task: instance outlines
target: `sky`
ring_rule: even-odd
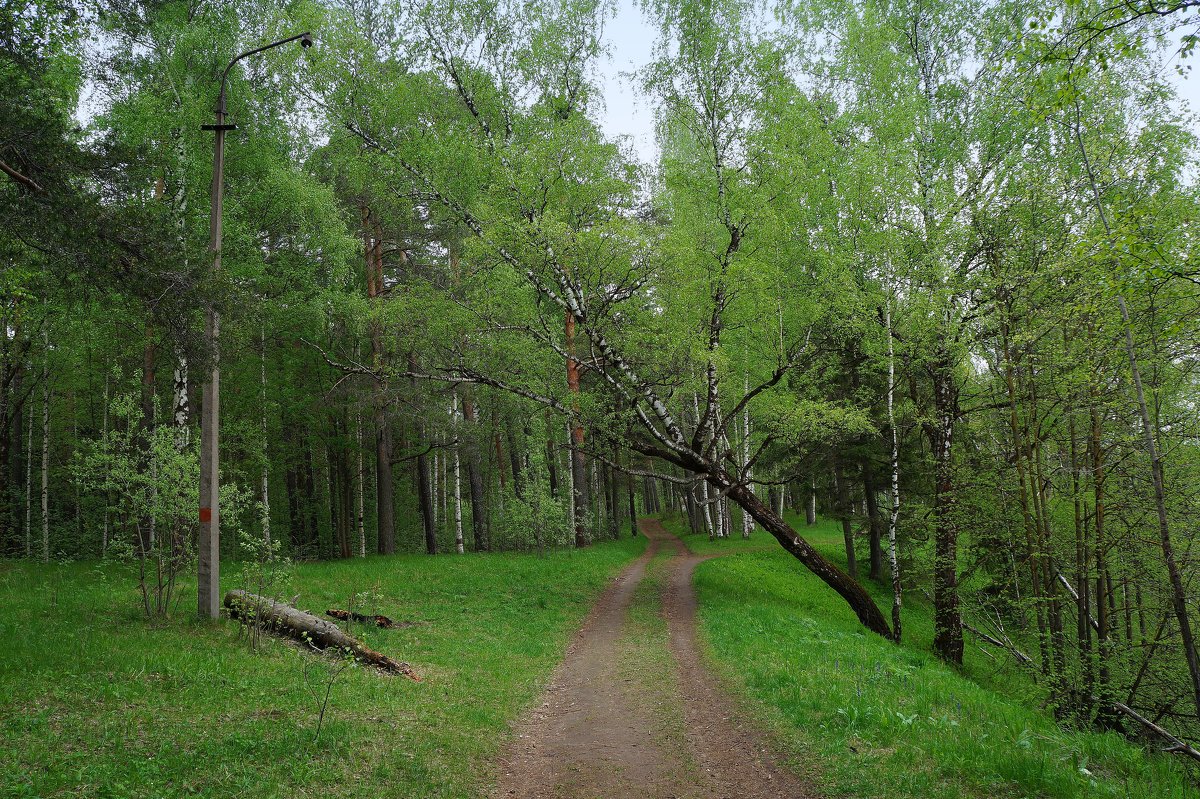
[[[599,64],[604,106],[601,121],[602,129],[612,137],[628,136],[640,161],[649,164],[656,160],[653,111],[647,99],[636,93],[633,80],[627,73],[644,66],[651,60],[656,33],[654,25],[648,22],[634,0],[616,0],[616,15],[607,25],[603,35],[611,54]],[[1183,103],[1194,112],[1200,108],[1200,70],[1181,77],[1175,67],[1181,63],[1176,56],[1166,59],[1162,75],[1177,89]],[[1193,119],[1192,131],[1200,137],[1200,119]],[[1195,56],[1190,61],[1196,61],[1200,56]]]
[[[601,80],[605,108],[601,120],[602,129],[612,137],[628,136],[640,160],[648,164],[655,160],[654,127],[653,111],[649,103],[635,91],[633,78],[627,74],[646,65],[651,59],[656,33],[655,27],[647,22],[633,0],[618,0],[616,17],[610,20],[603,33],[611,55],[600,64]]]

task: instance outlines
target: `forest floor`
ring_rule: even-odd
[[[522,721],[502,763],[496,796],[535,799],[707,798],[794,799],[811,795],[805,781],[779,762],[764,739],[705,668],[696,637],[696,596],[691,583],[696,565],[710,556],[694,555],[656,519],[640,519],[639,528],[649,541],[648,549],[601,597],[571,645],[538,706]]]

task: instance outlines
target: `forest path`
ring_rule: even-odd
[[[586,799],[801,799],[812,795],[799,776],[779,765],[761,732],[744,719],[703,663],[696,635],[696,596],[691,584],[694,568],[707,557],[693,555],[655,519],[640,519],[639,528],[650,542],[646,552],[605,591],[574,639],[537,707],[519,723],[513,742],[502,761],[495,797]]]

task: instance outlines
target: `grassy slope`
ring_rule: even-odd
[[[231,623],[205,624],[189,620],[194,586],[183,587],[184,606],[171,623],[155,628],[138,618],[132,576],[101,572],[95,564],[37,566],[0,561],[0,796],[179,797],[461,797],[478,795],[511,720],[531,702],[605,581],[644,547],[642,538],[538,557],[534,555],[401,556],[300,566],[294,582],[302,608],[346,607],[349,595],[378,586],[384,596],[379,612],[425,623],[407,629],[369,632],[370,645],[413,664],[425,679],[419,683],[352,668],[336,684],[318,749],[311,748],[317,713],[302,665],[313,656],[271,640],[258,655],[249,651]],[[234,568],[226,566],[225,589],[239,584]]]
[[[1003,661],[990,659],[969,641],[966,667],[960,675],[931,656],[932,620],[927,603],[910,601],[903,614],[905,642],[900,648],[863,631],[839,597],[805,571],[761,530],[750,539],[712,542],[701,536],[685,536],[686,543],[697,552],[744,553],[703,563],[695,578],[701,605],[701,631],[710,655],[724,677],[776,731],[782,744],[795,753],[829,796],[881,797],[1143,797],[1153,799],[1184,796],[1185,781],[1179,763],[1164,756],[1149,756],[1117,735],[1062,732],[1048,716],[1030,708],[1028,680]],[[793,518],[788,519],[827,556],[845,563],[840,527],[825,521],[810,529]],[[891,590],[871,586],[886,614]],[[667,527],[682,535],[684,525],[668,520]]]

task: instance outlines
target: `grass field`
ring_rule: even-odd
[[[113,565],[0,563],[0,797],[381,797],[474,797],[488,784],[490,764],[514,719],[534,698],[600,589],[645,546],[642,537],[546,555],[403,556],[301,565],[291,582],[303,608],[345,607],[356,592],[379,591],[378,612],[421,623],[407,629],[366,632],[370,646],[411,663],[424,679],[419,683],[361,668],[348,669],[333,685],[329,710],[318,746],[313,747],[320,680],[305,681],[304,664],[315,658],[286,643],[270,641],[253,653],[232,622],[193,622],[194,584],[182,587],[183,607],[164,625],[152,625],[140,618],[132,573]],[[236,564],[225,564],[223,588],[241,587]]]
[[[741,553],[701,564],[696,575],[702,637],[711,659],[724,679],[776,733],[784,747],[812,766],[819,786],[830,796],[941,799],[964,797],[1128,797],[1151,799],[1197,796],[1177,758],[1147,754],[1118,735],[1063,731],[1030,699],[1029,681],[996,653],[994,661],[968,642],[967,660],[962,675],[944,666],[931,655],[932,619],[928,604],[909,600],[903,617],[905,644],[899,648],[863,630],[844,603],[760,530],[749,540],[708,541],[706,537],[687,535],[683,539],[697,553]],[[790,516],[789,521],[826,555],[845,565],[841,526],[826,521],[809,528]],[[870,586],[886,614],[891,604],[890,588]],[[667,528],[682,535],[685,525],[668,519]]]

